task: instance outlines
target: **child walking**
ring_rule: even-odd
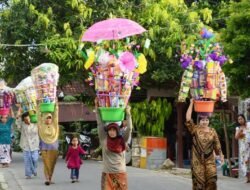
[[[71,145],[68,150],[66,157],[67,168],[71,169],[71,175],[72,183],[79,182],[78,180],[79,178],[79,172],[80,166],[82,163],[82,161],[80,155],[86,154],[86,153],[79,145],[79,141],[77,137],[75,136],[73,136],[71,140]]]

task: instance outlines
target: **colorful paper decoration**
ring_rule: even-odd
[[[132,49],[132,44],[131,46],[127,44],[124,48],[111,49],[101,44],[94,49],[96,50],[90,50],[87,52],[93,51],[93,53],[88,53],[88,57],[85,63],[85,69],[90,69],[89,77],[85,80],[92,86],[94,84],[100,107],[126,107],[130,97],[133,87],[139,85],[139,75],[146,72],[147,68],[147,61],[145,57],[142,53],[137,52],[138,48],[134,52]],[[93,64],[90,63],[94,60]],[[86,53],[83,54],[87,55]]]
[[[227,101],[227,88],[225,75],[220,67],[229,59],[223,54],[222,48],[219,44],[215,42],[215,36],[212,31],[205,28],[204,27],[200,33],[201,39],[194,43],[189,46],[185,43],[182,44],[182,53],[180,61],[183,69],[185,69],[184,73],[183,73],[181,85],[179,93],[178,101],[184,102],[188,96],[190,91],[191,96],[196,100],[212,101],[216,101],[220,100],[224,102]]]

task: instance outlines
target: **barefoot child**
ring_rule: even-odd
[[[79,141],[77,137],[75,136],[73,136],[71,140],[71,145],[68,150],[66,157],[67,168],[71,169],[71,175],[72,183],[77,182],[78,182],[79,176],[79,172],[80,166],[82,163],[82,159],[81,161],[80,155],[86,154],[86,153],[79,145]]]

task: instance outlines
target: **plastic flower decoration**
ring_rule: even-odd
[[[200,33],[202,38],[206,39],[210,39],[210,38],[214,37],[214,35],[211,30],[207,30],[206,28],[203,28]]]
[[[138,58],[137,56],[137,61],[139,65],[137,69],[135,71],[141,74],[145,73],[147,70],[147,61],[144,55],[145,54],[140,53],[142,54],[139,54]]]
[[[98,49],[96,54],[95,57],[96,55],[96,60],[99,64],[103,66],[107,65],[110,60],[110,53],[101,48],[96,48]]]
[[[130,72],[134,70],[136,65],[136,61],[135,56],[130,52],[126,51],[122,53],[121,54],[119,57],[120,64],[119,64],[121,71],[126,72]]]
[[[94,51],[90,51],[88,54],[88,58],[85,63],[84,66],[86,70],[90,68],[94,62],[95,60],[95,52]]]

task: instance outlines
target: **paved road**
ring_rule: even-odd
[[[80,171],[80,183],[70,183],[69,175],[69,171],[66,167],[64,161],[60,157],[56,166],[54,180],[56,184],[47,187],[43,183],[44,181],[42,169],[42,165],[41,160],[39,164],[38,176],[28,180],[24,176],[24,172],[22,156],[21,154],[15,153],[13,162],[10,168],[6,169],[1,168],[0,173],[0,184],[1,182],[1,174],[3,174],[9,190],[42,190],[46,189],[57,190],[67,190],[71,189],[78,190],[100,190],[100,182],[102,165],[101,162],[93,161],[89,160],[85,161]],[[179,190],[183,189],[187,190],[191,189],[191,179],[173,175],[166,172],[153,171],[141,169],[130,167],[128,167],[129,185],[129,190]],[[245,190],[250,189],[250,185],[245,184],[244,182],[237,179],[230,178],[224,177],[219,177],[219,190]]]

